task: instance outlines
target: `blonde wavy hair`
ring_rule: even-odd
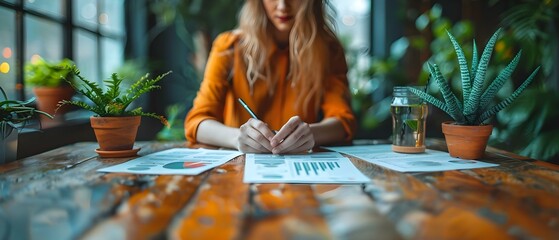
[[[332,42],[339,43],[331,27],[332,23],[331,17],[326,12],[326,0],[302,0],[301,7],[295,15],[295,22],[289,37],[289,44],[290,64],[287,78],[292,80],[292,87],[299,87],[301,92],[296,101],[295,106],[302,106],[305,114],[312,103],[317,110],[320,105],[326,78],[329,74],[330,66],[330,46]],[[245,58],[247,78],[252,90],[252,86],[257,79],[261,79],[266,82],[268,86],[274,86],[278,79],[272,78],[271,69],[268,60],[272,54],[270,48],[274,43],[272,31],[274,27],[267,17],[262,0],[247,0],[239,13],[239,24],[238,29],[242,37],[239,44]],[[268,93],[273,94],[275,89],[271,88]]]

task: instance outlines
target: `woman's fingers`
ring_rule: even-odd
[[[246,139],[243,141],[239,141],[239,143],[238,150],[245,153],[267,153],[271,152],[271,151],[267,149],[262,145],[255,141],[251,139]]]
[[[289,119],[287,123],[283,125],[279,131],[273,137],[270,142],[273,148],[277,146],[281,143],[302,123],[304,123],[300,118],[299,116],[294,116]]]
[[[308,123],[302,121],[300,117],[296,116],[289,119],[287,123],[275,134],[264,122],[256,119],[249,119],[245,124],[241,125],[238,140],[238,150],[247,153],[272,153],[276,154],[299,153],[306,152],[314,147],[315,143],[311,129]]]
[[[270,139],[272,139],[274,135],[272,131],[268,128],[266,124],[259,120],[250,118],[245,124],[241,125],[240,129],[240,133],[238,139],[238,149],[243,152],[259,153],[270,152],[272,151],[272,147],[270,143]]]
[[[314,137],[311,131],[310,127],[308,123],[304,122],[297,116],[290,119],[271,140],[272,153],[276,154],[289,153],[298,153],[305,152],[314,147]]]
[[[273,149],[272,152],[276,154],[289,154],[306,153],[311,149],[312,149],[314,145],[314,141],[310,140],[306,141],[302,140],[298,141],[294,144],[286,147],[285,149],[277,150],[278,152],[273,152],[277,149]]]

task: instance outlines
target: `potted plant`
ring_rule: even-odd
[[[59,103],[59,107],[69,104],[88,110],[94,113],[90,118],[91,125],[94,130],[100,148],[95,151],[102,157],[123,157],[134,156],[140,150],[133,148],[138,128],[140,124],[141,116],[152,117],[158,119],[166,126],[168,121],[163,116],[152,113],[146,113],[139,107],[132,109],[128,109],[129,105],[143,94],[161,87],[155,84],[171,72],[160,75],[153,79],[149,79],[149,73],[143,76],[129,87],[125,89],[120,87],[124,79],[120,77],[115,73],[108,79],[103,82],[107,85],[105,92],[98,84],[83,77],[75,66],[70,68],[72,72],[76,77],[76,83],[68,81],[71,86],[78,92],[82,94],[91,101],[91,104],[85,101],[77,100],[64,100]]]
[[[38,115],[43,115],[52,119],[52,116],[45,112],[38,110],[28,105],[34,101],[34,98],[26,101],[9,100],[4,90],[0,86],[0,91],[3,98],[0,102],[0,164],[7,163],[16,160],[17,158],[18,129],[22,128],[27,121]]]
[[[66,80],[72,80],[70,67],[75,64],[69,59],[64,59],[57,62],[48,62],[40,57],[25,65],[25,83],[30,86],[33,86],[33,91],[37,99],[37,108],[42,111],[51,114],[55,114],[58,102],[64,100],[70,100],[76,91],[68,84]],[[59,108],[57,112],[55,120],[61,120],[61,116],[67,111],[67,108]]]
[[[486,84],[486,70],[490,60],[494,46],[502,30],[498,29],[487,43],[480,58],[479,58],[474,40],[471,67],[470,71],[462,48],[451,33],[446,31],[457,55],[462,85],[462,101],[452,90],[436,64],[428,63],[429,72],[439,87],[443,100],[440,100],[432,95],[414,88],[409,88],[411,92],[448,114],[455,121],[442,123],[442,130],[446,140],[450,156],[466,159],[480,159],[484,154],[488,139],[491,134],[493,126],[486,121],[492,117],[515,100],[532,81],[539,70],[539,67],[533,71],[529,77],[509,96],[497,104],[492,105],[492,100],[503,85],[510,78],[520,59],[522,51],[518,52],[514,58],[497,76],[494,80]]]

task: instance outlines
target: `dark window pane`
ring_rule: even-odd
[[[15,85],[16,81],[15,76],[15,53],[15,26],[14,22],[15,16],[14,12],[5,8],[0,7],[0,66],[0,85],[4,90],[7,94],[9,99],[15,99],[16,94]],[[0,101],[5,100],[0,97]]]
[[[60,16],[64,16],[64,10],[62,2],[62,0],[25,0],[24,3],[25,8],[30,9],[32,9],[39,12],[53,16],[59,17]]]
[[[110,32],[116,34],[122,34],[124,31],[124,0],[102,0],[103,12],[102,10],[99,15],[99,21],[101,28],[101,30]]]
[[[32,61],[39,56],[50,61],[58,60],[62,59],[62,27],[60,24],[29,15],[26,15],[24,21],[25,27],[25,54],[24,61],[28,62]],[[26,86],[26,97],[31,97],[32,95],[31,86]]]
[[[105,78],[108,78],[108,76],[102,76],[103,78],[99,78],[98,65],[98,54],[97,39],[96,35],[90,33],[82,30],[75,29],[74,34],[74,42],[75,40],[74,52],[76,57],[75,62],[77,66],[80,70],[83,76],[89,80],[99,82],[97,83],[102,84],[102,80]]]
[[[98,7],[97,0],[75,0],[73,7],[74,14],[73,19],[77,25],[87,27],[94,30],[97,29],[98,19]]]

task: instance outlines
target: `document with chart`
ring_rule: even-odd
[[[340,183],[357,184],[371,181],[355,167],[349,159],[336,152],[321,152],[317,153],[294,155],[253,154],[246,154],[244,178],[244,183]]]
[[[452,157],[446,152],[439,151],[428,149],[424,153],[408,154],[392,152],[391,145],[358,145],[356,146],[326,147],[324,148],[356,157],[377,165],[401,172],[429,172],[455,170],[480,168],[493,167],[498,166],[498,164],[489,163],[473,160],[466,160]]]
[[[171,175],[196,175],[215,167],[219,166],[236,157],[243,153],[236,151],[200,149],[174,148],[150,154],[116,165],[96,170],[102,172],[118,172],[123,173],[146,174]]]

